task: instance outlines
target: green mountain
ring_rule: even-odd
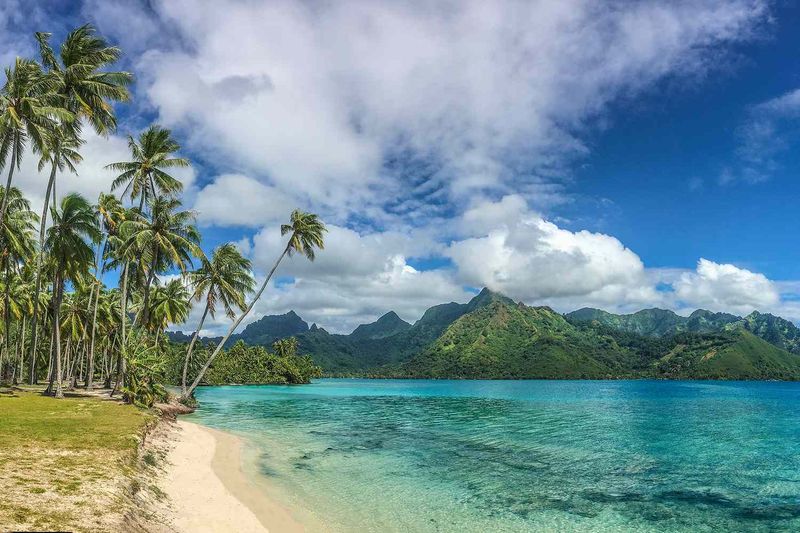
[[[729,332],[710,334],[681,342],[686,339],[677,338],[672,349],[652,364],[654,375],[672,379],[730,379],[734,380],[767,379],[794,380],[800,379],[800,357],[779,348],[743,329],[735,329]]]
[[[450,324],[465,314],[497,301],[514,302],[485,288],[467,304],[450,303],[437,305],[429,308],[417,322],[407,327],[402,326],[392,317],[387,322],[400,330],[391,335],[365,335],[364,331],[383,331],[382,327],[376,326],[381,320],[365,326],[359,326],[351,335],[340,335],[330,334],[322,330],[297,335],[300,352],[312,355],[316,362],[330,375],[349,375],[376,372],[380,374],[386,371],[377,369],[395,368],[399,364],[405,362],[435,341]]]
[[[411,328],[411,324],[401,319],[394,311],[390,311],[373,323],[360,325],[349,335],[353,339],[378,339],[392,336]]]
[[[755,335],[774,345],[796,354],[800,354],[800,328],[798,328],[791,322],[785,319],[769,314],[760,313],[756,311],[740,320],[737,325],[751,332]]]
[[[600,378],[620,376],[628,373],[626,367],[630,365],[630,354],[612,342],[603,342],[596,336],[580,331],[565,320],[563,316],[546,307],[532,307],[500,301],[495,301],[462,316],[452,323],[436,341],[404,365],[401,372],[414,377],[448,378]]]
[[[682,333],[653,336],[655,331],[669,331],[670,315],[650,310],[635,314],[642,322],[637,332],[605,326],[599,319],[574,325],[547,307],[529,307],[522,304],[509,305],[497,302],[459,318],[428,348],[401,367],[408,376],[435,378],[553,378],[570,379],[640,377],[677,379],[800,379],[800,357],[769,343],[743,328],[719,329],[713,333],[686,331],[688,322],[672,323],[671,329],[682,328]],[[704,329],[720,317],[712,317],[709,321],[696,323],[694,327]]]
[[[655,337],[662,337],[686,332],[707,333],[744,329],[773,345],[796,354],[800,354],[800,329],[788,320],[769,314],[756,311],[743,318],[729,313],[717,313],[705,310],[696,310],[688,317],[682,317],[668,310],[650,309],[631,314],[621,315],[614,314],[598,309],[584,308],[565,315],[568,320],[574,324],[583,323],[596,323],[620,331]]]
[[[741,320],[738,316],[722,313],[715,313],[704,310],[697,310],[688,317],[683,317],[671,311],[655,308],[642,310],[632,314],[614,314],[598,309],[584,308],[565,315],[567,319],[574,323],[579,322],[597,322],[605,326],[619,330],[641,335],[657,337],[685,332],[706,332],[717,331],[723,328],[728,324]]]
[[[276,340],[293,336],[310,330],[308,324],[293,311],[287,313],[282,315],[269,315],[247,325],[241,334],[236,335],[232,342],[233,344],[238,340],[242,340],[251,345],[257,345],[270,346]]]
[[[413,377],[432,378],[605,378],[800,379],[800,329],[782,318],[755,312],[743,318],[730,314],[699,310],[686,317],[661,309],[647,309],[631,314],[619,315],[588,307],[563,316],[546,307],[529,307],[485,288],[467,304],[449,303],[430,307],[416,323],[410,325],[393,312],[388,312],[373,323],[360,325],[349,335],[332,334],[314,324],[310,328],[295,312],[264,318],[251,324],[232,340],[267,346],[282,336],[298,338],[299,353],[308,355],[330,376]]]
[[[642,310],[632,314],[622,315],[613,314],[599,309],[585,308],[566,314],[567,319],[574,322],[584,322],[595,321],[612,328],[642,335],[651,336],[661,336],[665,334],[677,332],[687,319],[678,315],[671,311],[656,308]]]

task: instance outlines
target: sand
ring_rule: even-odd
[[[273,533],[302,532],[304,528],[287,510],[272,500],[249,480],[242,470],[241,451],[242,443],[238,437],[189,422],[178,420],[177,430],[172,437],[174,443],[167,456],[167,471],[161,486],[169,498],[170,511],[169,515],[171,530],[188,533],[200,531],[253,533],[269,531]]]

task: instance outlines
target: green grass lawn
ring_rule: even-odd
[[[58,400],[32,392],[15,392],[0,394],[0,494],[0,530],[17,529],[57,529],[77,531],[116,531],[124,508],[124,488],[133,472],[138,443],[146,424],[152,419],[152,415],[131,406],[97,398],[76,396]]]

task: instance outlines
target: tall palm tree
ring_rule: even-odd
[[[141,250],[137,248],[135,240],[130,238],[130,231],[126,232],[124,227],[120,223],[118,234],[109,236],[107,242],[109,247],[107,268],[117,268],[121,269],[119,285],[118,298],[120,340],[116,368],[117,379],[111,395],[124,385],[125,377],[125,350],[127,341],[126,328],[128,320],[128,309],[127,305],[129,298],[130,281],[138,270],[137,266],[141,258]],[[140,215],[136,209],[125,210],[125,221]]]
[[[245,311],[236,319],[199,372],[192,384],[181,396],[181,401],[187,401],[204,376],[206,372],[227,341],[247,315],[251,312],[255,304],[261,296],[278,267],[285,256],[291,256],[296,253],[304,256],[312,262],[315,258],[315,249],[324,249],[324,234],[327,230],[324,224],[317,215],[296,210],[291,213],[289,224],[282,224],[281,229],[281,235],[290,234],[288,242],[251,302]]]
[[[208,314],[214,318],[218,303],[222,303],[226,316],[232,319],[236,317],[234,308],[244,311],[246,305],[245,298],[246,294],[253,292],[255,283],[251,273],[251,262],[242,256],[239,250],[231,242],[215,248],[211,259],[201,257],[201,267],[188,275],[194,290],[193,297],[198,301],[205,297],[205,307],[199,323],[188,347],[185,358],[182,376],[182,393],[186,392],[187,372],[194,346]]]
[[[60,311],[66,281],[75,280],[87,275],[93,260],[93,243],[99,242],[101,235],[91,204],[78,194],[72,193],[63,198],[58,209],[52,208],[53,225],[47,230],[45,247],[57,265],[54,276],[53,327],[55,354],[55,397],[63,398],[61,383],[60,321]]]
[[[74,115],[62,107],[59,96],[54,92],[55,78],[45,73],[39,64],[32,60],[17,58],[13,69],[8,67],[5,72],[6,80],[0,92],[0,167],[9,166],[6,189],[11,187],[14,171],[20,167],[22,157],[29,140],[35,153],[42,151],[49,133],[55,128],[56,120],[67,122],[74,120]],[[7,206],[6,200],[0,203],[0,222],[4,219]]]
[[[127,87],[132,82],[132,75],[127,72],[106,70],[109,66],[117,62],[121,54],[120,49],[109,45],[103,38],[97,35],[92,25],[86,24],[70,32],[61,45],[58,57],[48,42],[52,34],[39,32],[35,34],[40,47],[41,59],[44,66],[55,80],[57,94],[61,96],[63,106],[80,119],[86,119],[100,135],[116,129],[116,118],[112,102],[126,102],[131,98]],[[73,123],[76,133],[80,132],[82,121],[77,119]]]
[[[147,276],[143,290],[143,298],[138,323],[148,325],[150,310],[149,304],[150,290],[157,273],[177,266],[183,274],[192,263],[192,256],[201,257],[202,251],[199,246],[200,235],[193,223],[195,218],[194,212],[180,209],[181,201],[161,196],[152,200],[149,218],[141,215],[122,223],[122,232],[127,238],[128,246],[134,246],[142,252],[141,260],[146,266]]]
[[[55,129],[47,136],[38,167],[40,172],[48,163],[52,166],[45,195],[42,215],[40,221],[39,241],[40,245],[44,242],[46,224],[50,198],[55,185],[57,171],[69,170],[73,173],[78,173],[75,166],[83,159],[77,150],[83,142],[75,134],[72,128],[62,125]],[[34,369],[38,337],[37,323],[38,315],[36,307],[31,318],[31,340],[30,363],[31,369],[30,384],[35,383]],[[42,253],[38,253],[36,259],[34,299],[38,299],[41,288],[42,272]]]
[[[152,125],[140,135],[138,141],[129,135],[128,143],[132,157],[132,161],[112,163],[104,167],[121,173],[112,183],[112,191],[124,185],[123,196],[129,196],[132,200],[140,198],[139,211],[143,210],[148,201],[160,195],[174,196],[182,191],[182,183],[164,171],[172,168],[189,167],[188,159],[173,156],[180,149],[180,145],[171,137],[171,131],[156,125]]]
[[[108,253],[108,238],[118,236],[119,227],[125,218],[125,210],[120,202],[114,195],[101,193],[99,197],[96,209],[105,238],[99,252],[99,257],[95,257],[95,285],[94,306],[92,317],[87,375],[85,387],[90,390],[93,384],[95,353],[95,341],[97,326],[97,317],[101,304],[100,298],[102,286],[100,279],[101,274],[105,271],[105,258]]]

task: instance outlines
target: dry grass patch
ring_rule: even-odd
[[[98,398],[74,397],[58,400],[32,392],[17,392],[12,396],[0,394],[0,486],[4,487],[0,505],[0,529],[23,530],[119,531],[125,511],[125,502],[120,496],[133,475],[140,435],[152,416],[134,407]]]

